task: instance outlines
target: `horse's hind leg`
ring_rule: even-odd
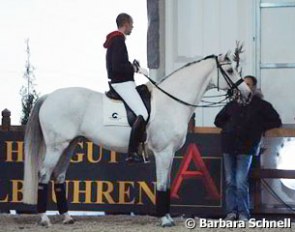
[[[61,183],[55,183],[54,185],[54,189],[56,197],[58,210],[61,216],[62,214],[64,218],[63,220],[63,224],[72,224],[74,223],[74,219],[69,215],[68,210],[68,206],[66,197],[66,193],[65,182]]]
[[[68,210],[68,204],[66,196],[65,176],[66,171],[65,169],[64,171],[57,176],[57,179],[54,184],[54,190],[56,198],[57,203],[57,207],[60,214],[64,216],[63,224],[72,224],[74,223],[74,219],[69,215]]]
[[[65,150],[62,156],[53,172],[53,176],[55,184],[54,185],[54,189],[56,197],[57,203],[57,207],[60,214],[64,216],[63,224],[72,224],[74,223],[74,219],[69,215],[68,210],[68,204],[66,196],[66,189],[65,182],[66,172],[69,165],[73,150],[76,144],[76,142],[72,142],[70,146]]]
[[[52,225],[49,218],[46,214],[48,198],[48,185],[51,178],[52,173],[58,162],[62,153],[64,148],[62,146],[61,148],[53,147],[48,146],[46,152],[44,160],[42,164],[41,169],[39,173],[38,196],[37,207],[37,212],[40,214],[41,218],[40,224],[47,227]]]

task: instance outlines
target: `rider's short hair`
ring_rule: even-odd
[[[116,21],[116,23],[118,28],[122,26],[126,23],[128,23],[132,21],[132,17],[126,13],[121,13],[117,16]]]
[[[256,77],[255,77],[251,75],[247,75],[243,78],[245,79],[246,78],[250,78],[252,81],[254,86],[258,85],[257,84],[257,80]]]

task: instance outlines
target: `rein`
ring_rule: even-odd
[[[169,97],[178,102],[184,105],[191,107],[219,107],[224,105],[225,104],[221,104],[231,97],[230,94],[220,95],[221,96],[225,96],[225,98],[220,101],[217,102],[201,101],[209,104],[205,105],[202,105],[192,104],[184,101],[174,96],[158,86],[158,84],[147,75],[143,74],[154,86]],[[225,80],[229,86],[231,91],[232,90],[238,90],[238,85],[242,83],[243,82],[242,78],[235,83],[231,80],[225,71],[223,70],[222,65],[226,65],[224,64],[219,64],[218,60],[216,55],[211,55],[197,61],[195,61],[184,66],[185,67],[193,63],[197,63],[207,59],[214,58],[216,62],[217,66],[217,67],[221,72]],[[170,74],[162,79],[159,83],[160,83],[165,80],[172,75]],[[219,71],[218,74],[218,84],[217,88],[219,91]]]
[[[176,97],[164,90],[160,87],[158,85],[156,82],[146,75],[144,73],[144,75],[155,87],[168,96],[174,100],[178,102],[187,106],[194,107],[198,107],[198,105],[188,103]]]

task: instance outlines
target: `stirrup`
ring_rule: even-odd
[[[126,162],[131,163],[145,163],[143,157],[139,155],[139,154],[135,152],[130,152],[132,153],[128,153],[128,156],[125,160]]]
[[[127,158],[125,160],[130,163],[143,163],[145,164],[150,163],[149,154],[147,150],[146,144],[143,142],[142,141],[139,145],[138,152],[132,152],[132,154],[129,153]]]
[[[139,154],[143,155],[142,156],[143,162],[146,163],[150,163],[149,154],[147,149],[146,144],[145,142],[141,142],[139,146]]]

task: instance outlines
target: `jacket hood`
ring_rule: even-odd
[[[256,89],[252,92],[252,96],[250,101],[252,101],[253,98],[257,98],[262,99],[264,98],[264,96],[261,90],[262,89]],[[237,98],[232,101],[236,101],[238,104],[244,104],[242,105],[246,104],[240,99],[242,98]]]
[[[123,37],[125,40],[125,36],[122,32],[118,31],[114,31],[110,33],[106,36],[106,40],[103,45],[105,49],[106,48],[109,48],[114,38],[119,37]]]

